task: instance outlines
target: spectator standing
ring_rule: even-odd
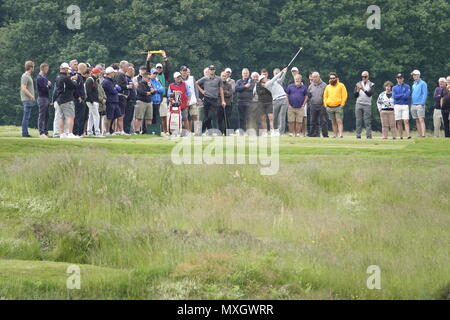
[[[247,111],[249,108],[253,98],[253,89],[255,85],[250,77],[250,71],[245,67],[242,71],[242,78],[236,82],[236,86],[235,90],[237,95],[237,100],[239,120],[239,126],[235,133],[239,134],[241,130],[246,131],[247,115]]]
[[[375,84],[369,80],[369,71],[364,71],[361,75],[362,80],[356,84],[354,92],[354,96],[357,100],[356,101],[355,111],[356,123],[356,138],[361,139],[363,124],[364,123],[366,130],[366,135],[367,139],[372,139],[371,116],[372,118],[372,97],[374,90]]]
[[[341,83],[336,73],[332,71],[329,75],[329,83],[326,88],[324,92],[324,105],[326,108],[329,117],[332,122],[333,129],[334,135],[334,139],[338,137],[343,138],[343,124],[344,112],[343,110],[347,100],[348,94],[345,85]]]
[[[425,110],[428,93],[428,87],[426,82],[421,79],[421,74],[419,70],[413,70],[412,74],[414,81],[412,88],[411,99],[411,113],[412,117],[416,120],[416,126],[418,131],[419,137],[425,138],[426,134],[425,115]]]
[[[442,92],[447,86],[446,79],[442,77],[442,78],[439,79],[437,88],[435,88],[434,94],[433,96],[435,101],[434,104],[434,112],[433,116],[434,132],[434,136],[438,138],[440,137],[440,133],[441,125],[443,121],[441,105],[441,98]]]
[[[320,137],[320,133],[319,128],[322,128],[322,137],[328,138],[328,115],[324,106],[324,92],[327,86],[325,82],[323,82],[318,72],[313,72],[311,75],[311,83],[308,89],[308,104],[311,116],[311,133],[310,137]]]
[[[25,71],[21,77],[21,88],[20,93],[21,99],[23,106],[22,133],[22,137],[28,138],[32,137],[31,136],[28,131],[28,124],[31,113],[32,108],[35,103],[35,96],[34,85],[32,77],[34,70],[35,64],[31,61],[27,61],[25,64]]]
[[[380,94],[377,100],[377,106],[380,113],[380,117],[382,125],[382,129],[383,139],[388,139],[388,134],[389,130],[390,130],[394,140],[396,139],[397,135],[397,131],[395,119],[394,104],[394,100],[392,92],[393,82],[387,81],[384,85],[385,91]]]
[[[46,62],[40,65],[40,72],[37,77],[36,84],[37,82],[38,100],[39,113],[38,120],[38,127],[39,133],[41,138],[48,138],[48,124],[50,101],[50,91],[52,84],[48,79],[47,76],[49,70],[49,66]]]
[[[444,126],[445,136],[446,138],[450,138],[450,85],[450,76],[446,77],[447,83],[447,87],[442,91],[441,96],[441,106],[443,122]]]
[[[403,123],[405,128],[408,139],[411,139],[410,133],[409,116],[409,100],[411,92],[410,86],[404,83],[404,75],[400,73],[396,75],[397,85],[393,87],[394,107],[395,118],[397,125],[397,131],[401,139],[403,139]]]
[[[303,119],[304,121],[305,106],[308,101],[308,91],[307,87],[303,84],[301,75],[298,72],[294,77],[294,83],[289,85],[286,91],[288,98],[289,103],[288,112],[288,121],[290,136],[293,137],[300,137],[300,133],[302,129]],[[305,137],[307,132],[304,132]]]

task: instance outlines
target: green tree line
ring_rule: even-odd
[[[60,62],[74,60],[110,64],[124,59],[139,65],[144,63],[145,57],[134,53],[145,50],[166,50],[174,66],[188,65],[198,78],[204,67],[213,62],[220,69],[230,66],[234,71],[234,78],[239,78],[241,68],[246,67],[252,70],[285,66],[300,46],[305,49],[295,63],[305,77],[308,71],[319,71],[326,82],[327,72],[337,71],[350,94],[364,69],[370,71],[372,80],[377,86],[377,95],[382,89],[382,84],[387,80],[394,81],[395,73],[402,72],[408,75],[414,69],[420,69],[430,88],[427,118],[431,124],[432,101],[431,97],[438,78],[450,74],[449,44],[450,24],[450,4],[448,0],[398,1],[379,0],[375,4],[381,8],[381,29],[368,30],[366,22],[370,15],[366,11],[373,1],[343,0],[338,2],[305,0],[249,0],[245,1],[177,0],[94,0],[64,0],[56,2],[47,0],[3,0],[0,5],[0,58],[3,74],[0,83],[0,125],[20,123],[22,112],[19,94],[20,78],[25,60],[32,60],[38,65],[43,62],[51,64],[50,80],[54,80]],[[67,26],[69,5],[77,5],[81,11],[81,30],[70,30]],[[345,130],[354,129],[354,100],[351,94],[346,109]],[[31,118],[31,126],[36,122],[36,111]]]

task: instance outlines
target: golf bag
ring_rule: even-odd
[[[182,121],[181,98],[181,92],[177,91],[174,92],[174,97],[170,100],[169,107],[169,113],[168,126],[169,130],[172,135],[181,135],[182,125]]]

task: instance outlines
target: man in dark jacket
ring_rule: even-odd
[[[219,108],[218,113],[219,130],[224,134],[227,134],[226,130],[230,129],[230,120],[232,112],[233,85],[232,81],[228,81],[228,76],[227,72],[221,72],[221,80],[223,84],[223,89],[226,106]]]
[[[236,133],[239,133],[239,129],[245,131],[246,131],[247,116],[247,109],[249,108],[253,98],[253,90],[255,85],[250,77],[250,71],[245,67],[242,71],[242,79],[237,81],[235,90],[237,94],[237,99],[239,118],[239,127]]]
[[[106,107],[107,119],[106,124],[107,136],[111,135],[110,133],[112,122],[116,119],[120,118],[122,116],[120,111],[119,104],[119,92],[121,92],[121,87],[116,84],[114,80],[115,75],[116,71],[112,67],[108,67],[105,71],[105,76],[102,85],[106,95]],[[116,132],[114,132],[114,135],[122,135],[116,128]]]
[[[138,84],[137,93],[137,99],[135,109],[135,133],[140,134],[142,127],[150,125],[152,123],[153,113],[152,99],[152,95],[156,90],[150,87],[149,80],[150,74],[147,72],[143,74],[142,79]],[[143,119],[146,122],[143,126]]]
[[[99,101],[99,95],[98,84],[97,80],[100,74],[101,74],[101,70],[95,67],[92,71],[92,75],[85,80],[86,98],[86,103],[88,107],[89,111],[89,115],[87,127],[87,135],[90,137],[94,137],[94,132],[96,137],[101,137],[100,126]]]
[[[116,84],[121,87],[121,91],[119,94],[119,107],[121,114],[117,121],[117,130],[122,135],[128,134],[130,133],[125,131],[125,126],[127,126],[129,131],[131,126],[132,114],[130,117],[129,113],[133,113],[135,110],[127,110],[127,101],[129,93],[131,86],[127,78],[126,73],[128,72],[129,64],[127,61],[121,61],[118,68],[120,68],[115,77]],[[126,117],[131,123],[125,123],[124,120]]]
[[[60,65],[60,72],[56,80],[56,86],[55,95],[53,100],[56,101],[58,110],[56,113],[59,115],[59,126],[60,138],[78,138],[73,133],[74,120],[75,116],[74,93],[77,88],[77,81],[79,76],[77,73],[69,78],[69,66],[66,62]],[[67,125],[67,133],[64,133],[64,124],[65,120]]]
[[[72,74],[77,73],[77,86],[74,92],[75,114],[73,133],[77,136],[81,137],[84,133],[84,125],[87,118],[88,112],[87,106],[85,102],[85,98],[84,83],[85,79],[83,75],[87,70],[87,65],[83,63],[78,64],[77,60],[71,60],[70,65]]]

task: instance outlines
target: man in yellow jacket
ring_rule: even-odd
[[[344,116],[343,109],[346,103],[348,96],[346,88],[344,84],[340,82],[335,72],[331,72],[329,75],[329,84],[326,88],[324,92],[324,106],[325,106],[330,119],[332,121],[332,125],[334,134],[334,139],[338,137],[343,138],[343,118]]]

